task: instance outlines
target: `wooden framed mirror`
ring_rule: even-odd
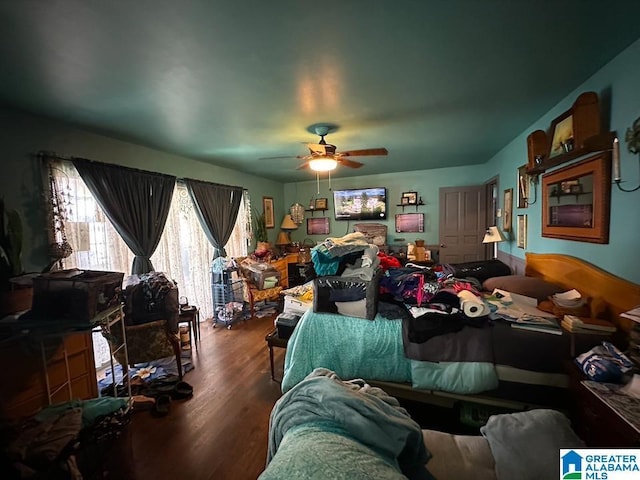
[[[604,152],[595,156],[544,175],[542,179],[542,236],[547,237],[595,243],[609,243],[609,227],[611,184],[611,161],[609,152]]]

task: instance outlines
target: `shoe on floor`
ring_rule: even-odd
[[[175,384],[174,388],[171,392],[171,397],[176,400],[181,399],[185,399],[190,398],[193,394],[193,387],[185,381],[180,381]]]
[[[166,394],[162,394],[157,397],[155,403],[153,410],[154,415],[159,416],[165,416],[169,413],[171,400],[170,396]]]

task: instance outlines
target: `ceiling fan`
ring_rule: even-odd
[[[355,160],[351,160],[346,157],[365,156],[384,156],[388,154],[387,148],[376,148],[353,150],[338,152],[336,146],[326,143],[324,136],[338,129],[335,125],[325,124],[317,124],[308,128],[321,137],[319,143],[307,143],[306,145],[310,152],[309,155],[281,157],[267,157],[270,158],[297,158],[305,160],[296,169],[304,169],[309,168],[315,171],[330,171],[341,165],[351,168],[361,168],[364,164]]]

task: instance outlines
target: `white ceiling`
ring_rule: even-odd
[[[341,150],[387,147],[388,157],[358,157],[365,165],[357,170],[339,167],[334,177],[483,163],[624,48],[640,37],[640,1],[622,0],[493,0],[411,1],[351,0],[316,2],[300,0],[241,1],[97,0],[20,1],[0,0],[0,62],[0,102],[4,105],[55,118],[106,135],[282,181],[310,179],[310,172],[295,170],[300,161],[294,158],[266,160],[262,157],[306,154],[304,143],[319,140],[306,127],[328,121],[340,127],[326,138]]]

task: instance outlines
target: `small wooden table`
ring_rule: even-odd
[[[184,310],[181,307],[179,315],[178,323],[188,323],[190,332],[191,343],[197,347],[197,343],[200,338],[200,332],[199,309],[194,306],[190,306]]]
[[[273,331],[266,335],[265,339],[267,343],[269,350],[270,363],[271,373],[271,379],[281,384],[281,380],[275,379],[274,368],[274,364],[273,347],[277,347],[287,349],[288,339],[284,339],[279,337],[277,328],[273,330]]]

